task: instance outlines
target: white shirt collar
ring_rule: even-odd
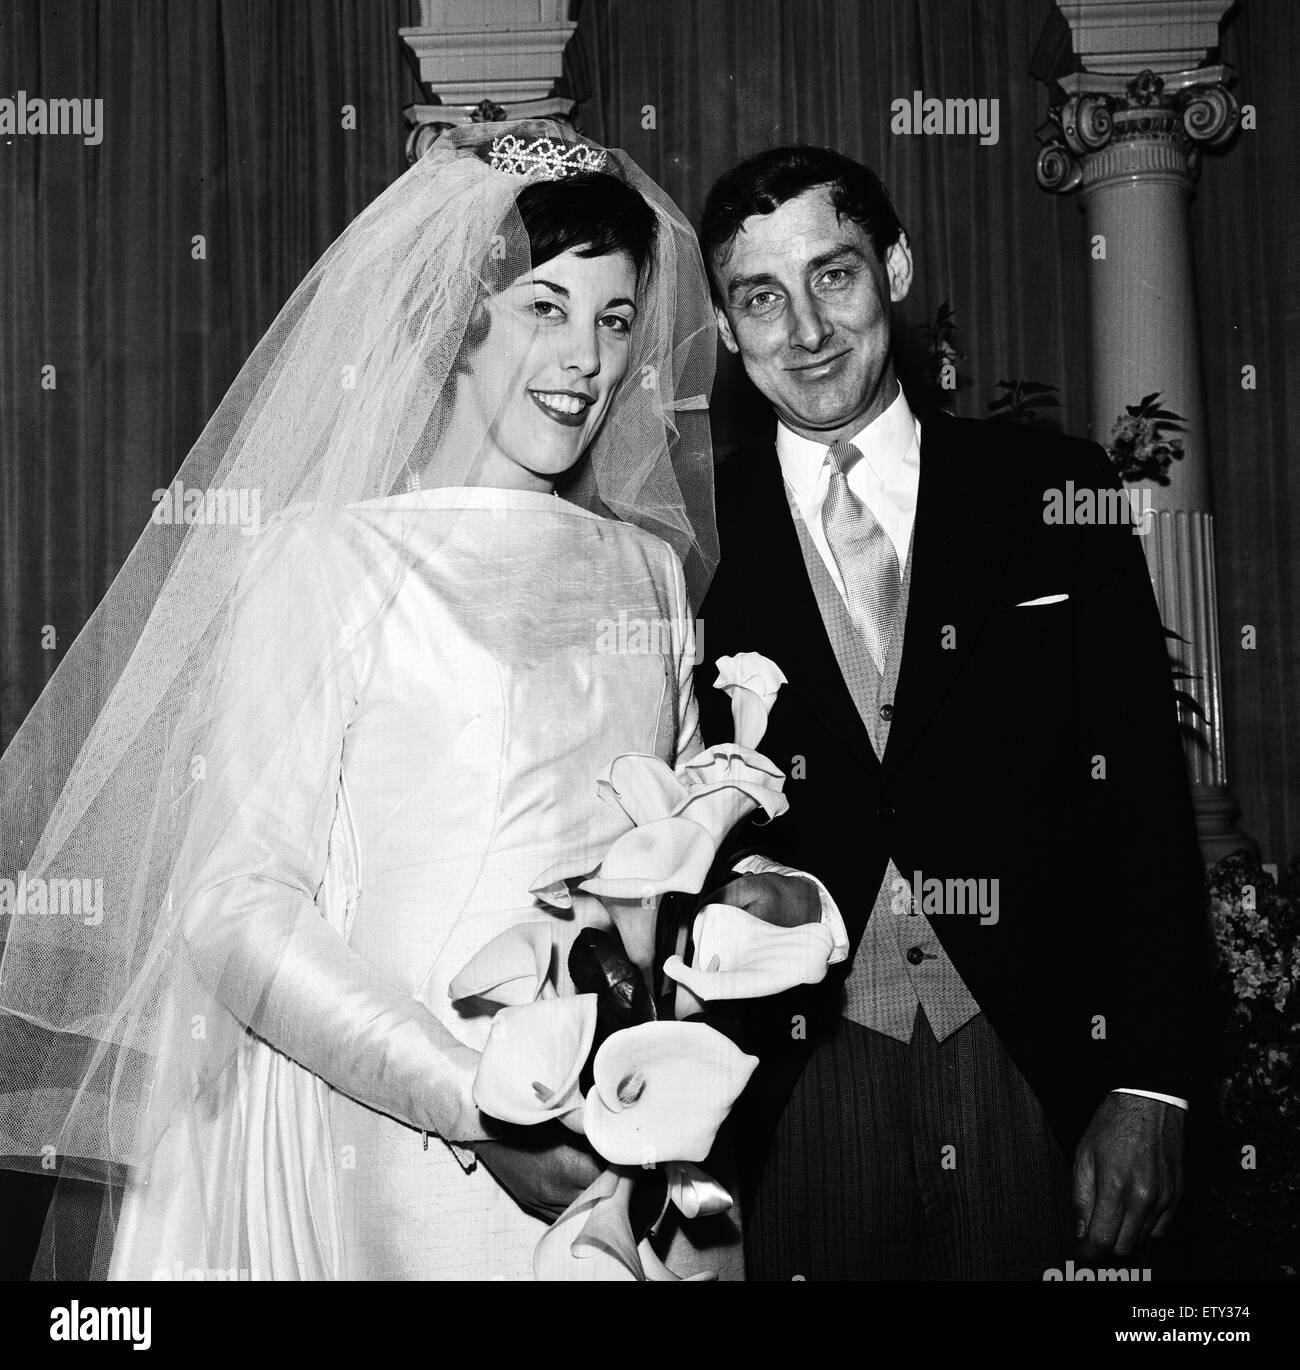
[[[888,488],[914,483],[914,472],[905,469],[919,462],[916,422],[899,384],[897,396],[890,405],[849,439],[864,453],[864,459],[856,469],[866,468],[876,485]],[[823,486],[828,444],[801,437],[778,420],[776,449],[783,476],[801,504],[815,499]]]

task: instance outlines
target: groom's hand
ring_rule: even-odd
[[[1110,1093],[1097,1110],[1075,1152],[1073,1194],[1081,1256],[1092,1263],[1111,1254],[1125,1256],[1149,1237],[1162,1237],[1176,1208],[1182,1193],[1184,1110],[1162,1101],[1124,1093]]]
[[[741,908],[762,921],[782,927],[793,927],[820,921],[822,912],[819,890],[814,883],[802,877],[766,873],[739,875],[726,885],[703,898],[701,904],[722,903]]]
[[[473,1151],[497,1180],[528,1213],[548,1223],[554,1222],[575,1199],[598,1178],[602,1169],[582,1140],[557,1122],[525,1127],[502,1127],[502,1138],[473,1143]]]

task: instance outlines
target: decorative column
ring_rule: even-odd
[[[1158,391],[1161,407],[1184,417],[1183,457],[1167,467],[1168,484],[1133,480],[1145,529],[1143,543],[1163,621],[1191,645],[1170,642],[1173,653],[1193,679],[1179,682],[1204,710],[1205,722],[1186,711],[1183,720],[1200,734],[1186,743],[1202,853],[1207,861],[1255,843],[1235,827],[1239,812],[1227,787],[1214,556],[1213,509],[1188,208],[1199,172],[1201,149],[1228,141],[1236,131],[1239,107],[1229,88],[1233,70],[1223,65],[1195,66],[1218,41],[1218,27],[1229,0],[1069,0],[1059,5],[1071,27],[1076,55],[1087,69],[1059,77],[1053,88],[1047,136],[1038,158],[1037,177],[1043,189],[1062,194],[1079,191],[1087,223],[1090,432],[1096,441],[1109,445],[1114,424],[1129,406]]]
[[[530,117],[569,120],[574,101],[552,95],[552,88],[562,74],[563,52],[577,25],[568,19],[569,0],[420,0],[420,26],[399,31],[414,58],[420,82],[429,96],[429,103],[409,105],[403,112],[411,128],[406,147],[408,161],[416,161],[443,130],[460,124]]]

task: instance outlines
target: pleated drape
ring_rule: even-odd
[[[397,29],[417,21],[415,0],[96,0],[57,4],[12,0],[0,15],[0,96],[102,99],[102,141],[92,147],[68,135],[0,138],[0,745],[7,743],[56,664],[89,616],[150,516],[153,490],[166,486],[240,366],[310,265],[356,214],[404,169],[402,106],[419,97]]]

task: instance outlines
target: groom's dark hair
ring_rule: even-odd
[[[880,260],[899,239],[903,229],[883,182],[874,171],[835,150],[814,146],[781,146],[756,154],[724,173],[714,184],[706,199],[700,223],[700,243],[716,305],[725,306],[715,270],[726,263],[745,219],[772,213],[781,205],[813,188],[827,186],[836,213],[857,223],[867,234]]]

